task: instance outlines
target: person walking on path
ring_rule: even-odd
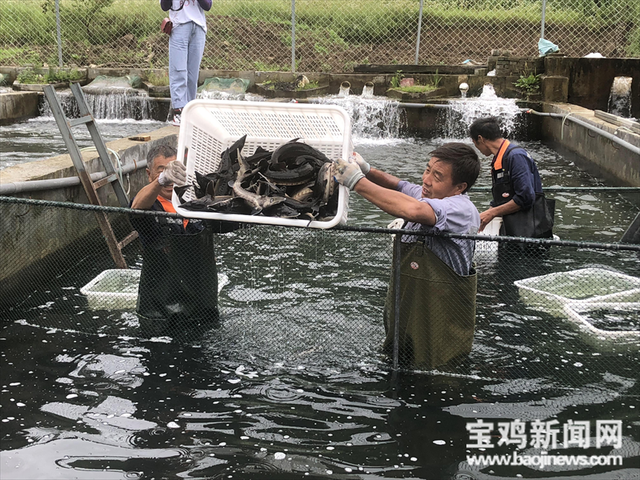
[[[171,31],[169,39],[169,77],[172,108],[172,123],[176,126],[180,126],[181,113],[184,106],[196,97],[200,65],[204,50],[207,29],[206,24],[205,11],[210,11],[212,4],[212,0],[160,0],[160,4],[163,11],[169,11],[169,17],[173,25]]]

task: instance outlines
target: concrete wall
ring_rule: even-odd
[[[616,179],[620,186],[631,186],[640,187],[640,156],[583,126],[566,119],[562,127],[562,118],[543,117],[542,134],[544,140],[574,153],[594,164],[610,178]],[[640,147],[640,136],[595,117],[593,111],[576,105],[544,103],[543,109],[545,112],[576,116],[585,121],[609,133],[614,134],[636,147]]]
[[[39,96],[37,92],[11,92],[0,94],[0,125],[4,125],[22,120],[39,115]]]
[[[632,117],[640,119],[640,59],[600,58],[572,58],[552,56],[545,59],[545,75],[568,77],[568,103],[578,105],[587,109],[607,111],[609,96],[614,77],[621,76],[632,77]]]
[[[40,208],[30,208],[24,205],[0,203],[0,250],[6,256],[11,255],[11,262],[3,260],[0,264],[0,282],[3,282],[3,290],[9,286],[4,282],[27,267],[66,247],[97,228],[97,223],[84,212],[70,209],[52,208],[44,210]],[[68,154],[49,159],[17,165],[0,171],[0,183],[76,176],[76,172]],[[145,142],[136,142],[124,139],[107,143],[107,147],[117,151],[123,165],[131,165],[145,159],[149,149],[156,144],[167,143],[176,147],[178,129],[174,127],[166,127],[149,133],[152,140]],[[26,193],[15,195],[21,197],[63,202],[88,203],[84,190],[79,185],[75,187]],[[130,186],[130,199],[148,182],[145,170],[141,169],[129,175],[129,180],[125,180],[125,191]],[[119,206],[116,196],[110,185],[97,190],[103,205]],[[95,153],[83,152],[86,168],[91,173],[103,170]]]

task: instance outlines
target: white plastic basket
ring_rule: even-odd
[[[475,253],[476,257],[497,257],[499,243],[496,241],[476,241]],[[494,217],[486,226],[482,231],[478,233],[479,235],[492,236],[496,236],[500,235],[500,229],[503,222],[502,217]]]
[[[103,271],[86,285],[80,289],[80,292],[87,297],[89,308],[93,310],[116,310],[135,309],[137,300],[140,277],[141,270],[121,269],[112,269]]]
[[[519,288],[521,297],[529,305],[552,311],[562,311],[567,304],[598,303],[629,303],[640,294],[640,278],[628,275],[608,269],[592,267],[565,272],[561,272],[515,281],[514,284]]]
[[[125,269],[110,269],[102,272],[87,284],[80,289],[80,293],[87,297],[88,307],[93,310],[132,310],[136,308],[141,270]],[[227,275],[222,273],[218,273],[218,293],[229,283],[229,279]]]
[[[595,335],[600,339],[605,340],[614,340],[612,339],[635,341],[640,341],[640,329],[631,330],[615,329],[606,330],[596,327],[590,320],[594,312],[601,311],[614,314],[625,318],[625,322],[630,322],[636,329],[640,315],[640,303],[634,302],[624,303],[602,302],[574,302],[564,305],[564,311],[568,318],[576,323],[585,331],[590,334]]]
[[[329,105],[209,100],[195,100],[188,103],[182,110],[177,157],[186,161],[188,183],[195,181],[195,170],[204,175],[218,171],[221,159],[221,153],[243,136],[248,135],[242,152],[244,156],[251,156],[259,146],[271,151],[293,139],[298,138],[322,152],[332,160],[349,157],[351,146],[351,119],[342,107]],[[180,201],[174,191],[172,202],[178,214],[188,218],[211,219],[267,224],[320,228],[330,228],[340,223],[346,223],[348,204],[348,189],[340,186],[338,196],[338,207],[335,217],[326,221],[311,221],[256,215],[228,214],[216,212],[191,211],[180,207]],[[188,201],[196,197],[190,191],[183,197]]]

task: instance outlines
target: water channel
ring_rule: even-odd
[[[640,461],[638,343],[594,343],[563,318],[525,306],[512,282],[516,279],[596,265],[638,277],[640,258],[633,252],[555,247],[541,260],[478,258],[480,276],[476,336],[469,362],[454,371],[392,373],[378,350],[384,335],[381,316],[389,273],[390,239],[386,235],[260,227],[217,236],[219,270],[230,279],[219,297],[224,324],[194,341],[137,336],[137,319],[133,311],[90,311],[78,289],[112,264],[104,249],[68,262],[46,289],[25,287],[25,296],[2,313],[0,418],[2,427],[1,470],[3,479],[64,478],[88,479],[243,478],[418,478],[422,479],[589,478],[634,478]],[[579,421],[621,420],[621,443],[618,447],[550,449],[555,454],[621,455],[623,466],[471,466],[466,456],[487,453],[472,447],[468,425],[480,419],[493,423],[520,420],[530,426],[537,420],[567,425]],[[612,192],[566,192],[553,194],[557,201],[556,233],[564,239],[615,242],[638,212],[637,198]],[[367,134],[354,137],[354,147],[374,166],[418,183],[429,151],[451,138],[410,139]],[[602,183],[573,160],[538,142],[521,142],[535,158],[546,186],[596,186]],[[385,226],[393,219],[355,195],[351,195],[349,225]],[[497,445],[488,453],[542,455],[542,448]],[[126,253],[130,265],[140,268],[140,248],[132,245]],[[481,211],[490,201],[487,192],[471,192],[472,199]],[[478,185],[490,185],[487,159]]]

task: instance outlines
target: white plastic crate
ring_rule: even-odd
[[[259,146],[271,151],[293,139],[297,138],[324,153],[329,159],[348,158],[351,148],[351,119],[342,107],[329,105],[211,100],[195,100],[188,103],[182,110],[177,157],[186,161],[188,184],[195,182],[195,171],[204,175],[218,171],[221,159],[221,153],[243,136],[247,135],[242,154],[246,157],[252,155]],[[340,223],[346,223],[349,190],[340,185],[338,193],[338,208],[334,218],[324,221],[312,221],[257,215],[249,215],[194,211],[181,208],[180,201],[174,191],[172,202],[178,214],[188,218],[212,219],[266,224],[321,228],[330,228]],[[186,201],[195,199],[191,188],[184,197]]]
[[[640,293],[640,278],[628,275],[608,269],[592,267],[565,272],[561,272],[515,281],[514,284],[519,288],[521,297],[529,306],[536,306],[555,313],[562,312],[565,305],[576,303],[625,303],[634,302]]]
[[[578,324],[582,330],[603,340],[617,340],[640,341],[640,303],[634,302],[622,303],[606,302],[575,302],[564,305],[564,311],[568,318]],[[604,326],[606,323],[609,329],[598,328],[598,326]]]
[[[138,288],[141,270],[121,269],[111,269],[102,272],[79,290],[82,294],[87,296],[88,304],[89,308],[95,310],[118,310],[135,309],[138,295]]]
[[[136,308],[141,270],[125,269],[110,269],[102,272],[87,284],[80,289],[80,293],[87,297],[89,308],[93,310],[132,310]],[[227,275],[218,273],[218,293],[229,283],[229,279]]]
[[[497,258],[499,242],[491,241],[476,241],[475,254],[476,258],[484,257]],[[503,222],[502,217],[495,217],[486,226],[482,231],[478,233],[479,235],[494,236],[500,235],[500,229]]]

